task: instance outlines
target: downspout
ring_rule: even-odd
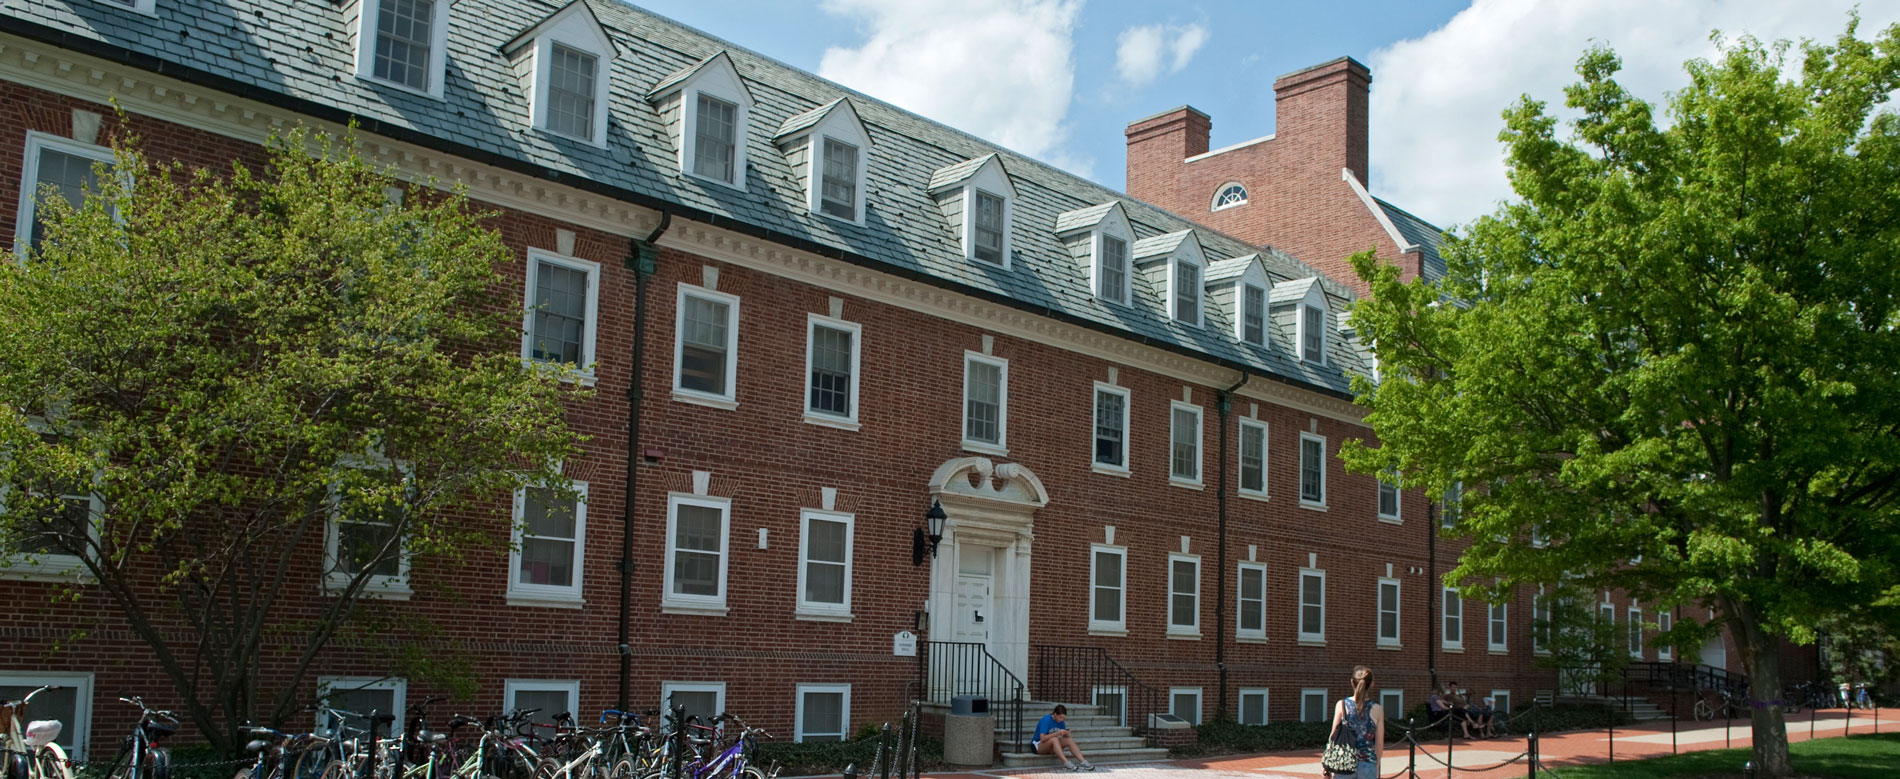
[[[635,298],[631,373],[627,394],[629,409],[623,497],[623,538],[619,565],[620,581],[617,650],[619,657],[619,681],[616,708],[621,711],[629,711],[632,662],[630,639],[631,582],[634,568],[632,559],[642,401],[643,395],[645,318],[647,281],[657,270],[658,250],[654,243],[669,229],[672,211],[661,209],[659,224],[648,237],[630,239],[631,252],[625,263],[635,276]]]
[[[1427,643],[1427,665],[1432,690],[1436,691],[1439,687],[1437,670],[1435,666],[1438,622],[1442,617],[1436,614],[1437,595],[1441,587],[1438,583],[1436,560],[1436,504],[1428,498],[1426,527],[1428,551],[1428,569],[1426,621],[1428,630]]]
[[[1219,446],[1217,488],[1217,600],[1215,658],[1218,676],[1218,694],[1215,719],[1225,719],[1228,684],[1228,671],[1225,661],[1225,625],[1227,581],[1227,519],[1228,433],[1232,394],[1246,385],[1253,374],[1243,371],[1240,380],[1232,386],[1218,393],[1217,402],[1220,429],[1218,434]]]

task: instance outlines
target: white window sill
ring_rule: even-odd
[[[597,382],[597,375],[590,371],[576,371],[570,374],[563,375],[563,367],[568,363],[559,363],[537,360],[524,355],[522,359],[525,364],[547,373],[561,375],[562,383],[572,383],[585,387],[593,387]]]
[[[1381,642],[1375,647],[1379,650],[1390,651],[1402,651],[1403,649],[1402,644],[1394,643]]]
[[[1461,645],[1441,645],[1441,652],[1450,653],[1462,654],[1464,650]]]
[[[1379,516],[1378,521],[1382,523],[1396,525],[1403,525],[1404,523],[1402,519],[1398,517]]]
[[[409,601],[413,594],[412,588],[405,583],[388,582],[380,583],[372,581],[366,583],[359,592],[358,597],[366,599],[397,601]],[[320,587],[324,595],[333,596],[340,594],[348,585],[347,577],[342,580],[326,579]]]
[[[1190,631],[1177,628],[1170,628],[1165,637],[1170,640],[1201,640],[1202,635],[1198,629]]]
[[[1238,497],[1261,502],[1270,502],[1270,496],[1265,493],[1260,493],[1245,491],[1237,491]]]
[[[848,612],[826,611],[807,609],[799,609],[794,612],[795,619],[803,621],[809,621],[839,623],[849,623],[853,621],[854,615]]]
[[[727,616],[729,609],[722,604],[713,604],[662,602],[662,613],[667,614],[702,616]]]
[[[1171,475],[1169,479],[1170,486],[1196,490],[1203,490],[1204,486],[1202,482],[1197,480],[1185,480]]]
[[[507,597],[506,602],[508,606],[521,607],[580,609],[585,606],[585,602],[581,597],[574,595],[534,594],[522,593],[510,593]]]
[[[851,419],[829,416],[808,411],[803,416],[803,421],[809,424],[849,431],[857,431],[861,429],[861,423]]]
[[[1326,640],[1322,637],[1315,638],[1313,637],[1302,637],[1297,640],[1297,645],[1305,647],[1326,647]]]
[[[589,139],[553,130],[543,126],[537,126],[533,129],[552,138],[590,145],[599,148],[605,148],[604,139]]]
[[[0,580],[92,585],[97,583],[86,568],[82,564],[75,563],[67,565],[50,565],[44,564],[9,566],[0,566]]]
[[[676,389],[671,393],[674,401],[726,410],[733,410],[737,408],[737,400],[699,394],[685,390]]]
[[[965,451],[973,453],[1007,457],[1009,453],[1007,447],[1000,445],[968,440],[963,440],[960,447]]]
[[[1112,466],[1099,463],[1092,463],[1091,470],[1096,473],[1124,478],[1128,478],[1132,475],[1130,469],[1123,467]]]
[[[1492,647],[1488,649],[1489,654],[1496,655],[1508,655],[1508,648]]]
[[[1091,625],[1086,632],[1090,635],[1099,636],[1126,637],[1129,633],[1124,626],[1115,626],[1103,625],[1101,626]]]
[[[1270,642],[1267,637],[1263,635],[1237,635],[1235,640],[1237,643],[1250,644],[1266,644]]]
[[[1312,502],[1302,498],[1298,504],[1300,508],[1322,512],[1328,511],[1327,505],[1322,502]]]
[[[822,211],[822,207],[808,210],[810,214],[830,221],[862,227],[865,223],[861,211],[856,218],[848,218],[842,217]]]
[[[380,87],[385,87],[395,89],[415,95],[435,100],[441,100],[442,96],[438,93],[414,88],[407,85],[365,74],[358,74],[358,80]]]

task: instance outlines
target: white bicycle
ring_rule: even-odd
[[[56,720],[26,721],[27,704],[40,692],[61,689],[57,686],[44,686],[30,692],[20,699],[0,704],[0,718],[4,718],[5,730],[0,746],[5,758],[5,775],[11,779],[73,779],[72,768],[67,756],[56,741],[63,727],[62,723]]]

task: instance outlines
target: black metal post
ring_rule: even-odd
[[[1454,757],[1456,733],[1453,727],[1455,716],[1447,716],[1447,753],[1445,762],[1447,767],[1447,778],[1451,777],[1454,770],[1452,767],[1455,763]]]
[[[1671,708],[1672,732],[1672,754],[1678,754],[1678,740],[1680,704],[1680,694],[1676,664],[1672,657],[1669,671],[1670,689],[1672,695]]]
[[[1409,779],[1416,779],[1417,775],[1416,768],[1416,761],[1417,743],[1415,737],[1414,718],[1407,716],[1407,727],[1406,739],[1408,743],[1408,766],[1407,770]]]
[[[1818,713],[1817,708],[1813,706],[1810,706],[1810,741],[1814,738],[1816,718]]]
[[[1530,727],[1528,749],[1528,779],[1536,779],[1539,759],[1539,739],[1536,727],[1536,718],[1537,702],[1533,699],[1532,710],[1532,717]]]
[[[1609,745],[1609,762],[1613,763],[1615,759],[1614,755],[1615,733],[1614,708],[1608,709],[1609,735],[1608,743]]]

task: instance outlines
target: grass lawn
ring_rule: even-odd
[[[1900,775],[1900,733],[1811,740],[1790,745],[1793,766],[1798,776],[1831,779],[1889,779]],[[1560,767],[1557,773],[1564,779],[1721,779],[1742,776],[1741,769],[1750,756],[1748,749],[1704,751],[1650,759],[1588,766]]]

